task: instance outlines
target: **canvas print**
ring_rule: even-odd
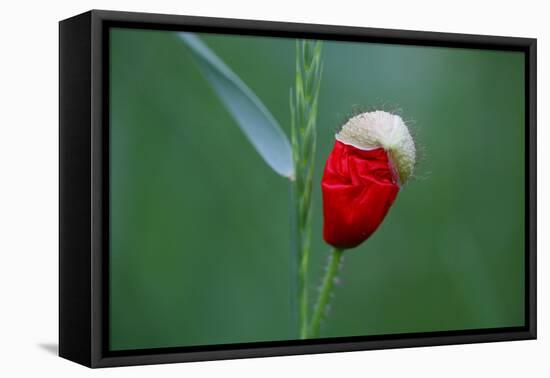
[[[408,334],[520,327],[525,325],[525,57],[522,52],[493,50],[188,32],[114,27],[109,29],[109,168],[108,349],[112,351]]]

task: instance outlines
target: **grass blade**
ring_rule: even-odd
[[[275,119],[262,102],[230,68],[194,33],[181,32],[177,35],[186,45],[198,64],[201,71],[227,109],[248,139],[267,164],[280,175],[294,179],[294,170],[291,147],[288,139]]]

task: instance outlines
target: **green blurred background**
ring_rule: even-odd
[[[522,53],[480,50],[337,42],[324,42],[324,72],[320,96],[315,182],[319,183],[324,162],[331,149],[335,131],[355,109],[399,111],[415,133],[420,159],[415,179],[402,190],[382,226],[365,244],[347,253],[328,318],[323,327],[321,337],[368,335],[515,326],[524,324],[524,61]],[[206,82],[184,44],[171,32],[124,29],[111,29],[111,163],[110,348],[116,350],[294,339],[289,315],[290,199],[289,182],[273,172],[254,150]],[[294,79],[295,40],[281,38],[202,35],[204,41],[249,85],[276,117],[289,135],[289,91]],[[314,185],[313,251],[310,266],[311,298],[315,297],[329,249],[322,240],[322,214],[320,185]]]

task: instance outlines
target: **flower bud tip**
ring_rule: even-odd
[[[401,184],[404,184],[412,175],[416,159],[416,150],[414,141],[407,126],[400,116],[383,111],[378,110],[376,111],[362,113],[351,118],[343,126],[341,130],[336,134],[335,138],[341,142],[364,150],[368,150],[382,147],[387,151],[389,156],[397,171]]]

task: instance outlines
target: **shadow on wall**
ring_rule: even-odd
[[[58,355],[58,344],[56,343],[40,343],[36,345],[41,349],[51,354]]]

